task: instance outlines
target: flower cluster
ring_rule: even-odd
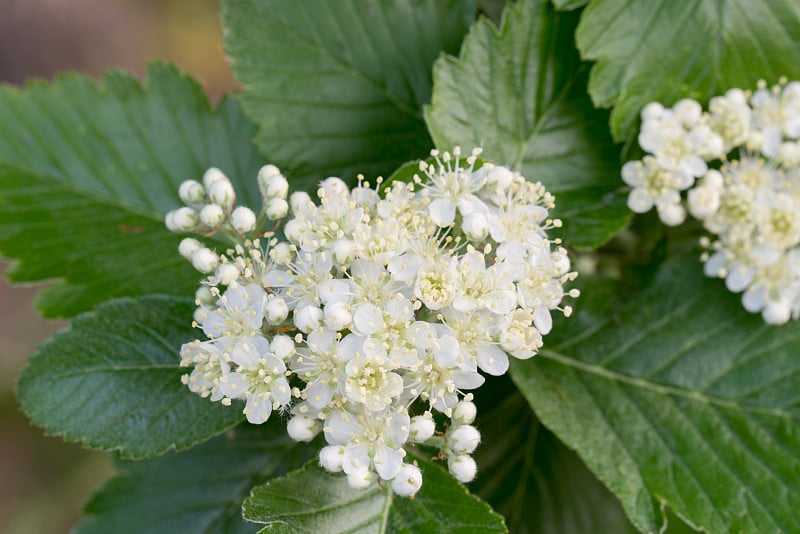
[[[231,247],[220,255],[193,238],[183,239],[178,250],[206,277],[197,293],[195,323],[208,338],[183,345],[181,365],[192,368],[183,380],[193,392],[229,406],[234,399],[242,399],[248,422],[264,423],[275,409],[290,415],[287,431],[294,440],[309,441],[322,432],[327,443],[318,456],[324,469],[344,472],[351,487],[364,488],[381,478],[399,495],[413,496],[423,483],[419,467],[406,461],[406,446],[420,444],[437,449],[458,481],[472,481],[477,469],[471,455],[480,441],[472,392],[486,380],[481,373],[501,376],[509,367],[509,356],[524,359],[535,356],[552,325],[551,312],[571,313],[563,298],[579,296],[576,289],[566,291],[563,286],[574,278],[567,252],[545,233],[562,223],[547,216],[555,202],[540,183],[532,183],[508,168],[478,161],[479,148],[464,159],[457,147],[452,153],[432,151],[431,163],[422,162],[412,182],[378,183],[374,190],[361,178],[352,190],[339,178],[326,178],[318,188],[319,204],[305,192],[294,192],[287,203],[288,182],[273,165],[263,166],[257,178],[264,200],[260,213],[236,205],[231,183],[216,168],[208,171],[202,182],[184,182],[179,194],[187,206],[169,213],[166,222],[172,230],[218,234],[231,241]],[[281,226],[285,240],[261,229],[269,218]]]
[[[724,278],[729,291],[743,292],[742,305],[752,313],[760,312],[767,323],[782,324],[800,314],[800,146],[800,82],[782,82],[770,88],[761,81],[755,93],[733,88],[723,95],[711,98],[707,112],[695,100],[683,99],[668,110],[656,102],[643,108],[639,144],[648,154],[642,160],[629,162],[623,166],[622,177],[632,188],[627,204],[634,212],[645,212],[655,206],[662,221],[670,226],[682,223],[688,213],[697,218],[714,237],[702,239],[706,276]],[[687,191],[684,202],[681,191]]]

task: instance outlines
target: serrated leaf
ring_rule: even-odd
[[[618,500],[591,472],[575,454],[564,445],[536,419],[526,401],[507,377],[491,378],[475,393],[478,406],[478,418],[476,424],[482,434],[482,442],[474,454],[479,468],[477,479],[470,485],[471,490],[490,504],[495,511],[504,515],[510,532],[517,534],[577,534],[610,533],[618,534],[637,532],[628,520]]]
[[[595,104],[601,107],[615,106],[611,118],[611,128],[616,140],[628,140],[634,136],[639,112],[645,104],[655,100],[669,106],[684,96],[703,101],[732,87],[754,89],[758,79],[763,78],[774,84],[781,75],[800,79],[800,4],[794,0],[774,0],[767,2],[754,2],[747,0],[653,0],[642,2],[627,0],[594,0],[585,8],[576,36],[577,44],[584,59],[597,61],[591,72],[589,91]]]
[[[226,0],[223,4],[226,49],[237,77],[245,88],[241,98],[248,114],[262,127],[256,141],[280,165],[288,166],[288,175],[296,187],[310,186],[332,174],[352,182],[358,172],[370,177],[387,174],[403,162],[429,152],[431,142],[422,119],[422,106],[431,99],[431,65],[441,51],[456,52],[475,14],[475,1],[447,0],[342,0],[332,3],[325,0],[285,1]]]
[[[274,420],[262,426],[243,425],[231,432],[186,451],[169,453],[161,457],[137,462],[120,460],[116,462],[118,474],[104,485],[87,503],[84,510],[88,517],[77,526],[76,534],[134,534],[181,532],[212,534],[242,534],[255,532],[261,527],[242,521],[241,505],[252,487],[300,466],[313,455],[312,447],[292,441],[288,436],[282,422]]]
[[[507,532],[502,518],[491,510],[488,505],[472,495],[441,467],[428,461],[417,459],[423,474],[423,486],[413,500],[401,497],[393,497],[391,493],[377,487],[367,490],[355,490],[349,486],[344,475],[327,473],[313,461],[300,470],[255,488],[245,501],[243,511],[245,519],[268,525],[259,533],[305,533],[314,534],[363,533],[456,533],[471,534],[489,532]]]
[[[64,280],[42,291],[38,304],[46,316],[72,316],[112,297],[160,293],[191,296],[199,276],[175,251],[180,238],[163,228],[164,213],[181,205],[176,189],[184,179],[198,179],[209,166],[217,166],[232,177],[244,203],[261,202],[254,182],[261,160],[250,140],[255,130],[233,99],[225,99],[215,111],[198,85],[169,66],[157,64],[151,67],[145,86],[128,74],[117,72],[106,74],[99,84],[84,76],[66,75],[51,84],[35,82],[22,89],[0,86],[0,253],[18,260],[6,273],[13,282],[28,282],[60,278]]]
[[[650,285],[620,313],[611,313],[609,298],[578,307],[575,326],[568,321],[556,326],[540,354],[533,360],[512,365],[512,376],[542,422],[577,452],[589,467],[617,494],[633,522],[643,531],[656,532],[663,526],[661,508],[668,505],[684,520],[709,532],[797,532],[800,503],[800,370],[800,325],[796,322],[780,327],[766,326],[760,317],[743,311],[738,295],[730,294],[719,281],[704,278],[701,264],[690,255],[666,265]],[[591,282],[583,294],[592,292]]]
[[[425,118],[436,145],[441,148],[482,146],[487,159],[519,169],[528,179],[542,181],[556,197],[557,210],[553,213],[565,220],[566,241],[580,247],[598,246],[628,224],[630,214],[619,192],[619,151],[612,143],[607,131],[605,114],[594,109],[586,93],[586,69],[581,65],[573,43],[573,33],[578,20],[576,13],[558,13],[544,0],[521,0],[507,6],[499,31],[490,21],[484,19],[475,24],[465,40],[459,58],[443,57],[435,63],[433,102],[425,111]]]
[[[159,296],[150,296],[136,299],[116,299],[98,306],[96,310],[82,315],[73,320],[71,329],[57,333],[51,340],[42,344],[21,373],[17,385],[18,399],[22,409],[34,423],[71,441],[80,441],[88,447],[105,450],[120,450],[125,457],[138,458],[160,454],[172,448],[182,449],[206,440],[243,420],[240,408],[224,406],[199,397],[181,383],[181,376],[187,370],[179,367],[179,351],[181,344],[198,337],[190,325],[194,307],[191,301]]]

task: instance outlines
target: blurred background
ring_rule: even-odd
[[[80,71],[96,77],[109,68],[122,68],[142,75],[150,61],[157,59],[171,61],[196,78],[214,99],[236,86],[223,54],[218,16],[218,2],[214,0],[0,0],[0,83],[20,85],[33,78],[51,79],[62,71]],[[82,502],[111,474],[110,457],[106,454],[90,452],[56,438],[46,437],[41,429],[29,426],[26,417],[18,411],[13,391],[16,376],[38,344],[67,323],[42,320],[33,306],[37,287],[12,287],[0,276],[0,534],[35,534],[67,532],[79,520]],[[0,273],[9,265],[0,257]]]

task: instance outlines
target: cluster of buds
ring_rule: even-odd
[[[704,237],[700,243],[706,250],[702,256],[707,276],[723,278],[731,292],[743,292],[742,304],[751,313],[761,313],[766,323],[781,324],[800,315],[800,164],[800,82],[783,81],[772,88],[761,82],[755,93],[732,88],[723,95],[711,98],[707,112],[695,100],[683,99],[668,110],[656,102],[643,108],[639,144],[648,154],[640,161],[627,162],[622,168],[622,178],[633,188],[627,201],[632,211],[645,212],[655,206],[662,221],[669,225],[682,224],[688,213],[702,222],[713,237]],[[680,194],[687,191],[685,200]]]
[[[195,324],[207,337],[183,345],[181,365],[193,368],[182,378],[193,392],[228,405],[241,398],[248,422],[262,424],[276,410],[289,415],[287,431],[294,440],[309,441],[322,432],[327,445],[319,453],[320,464],[329,471],[344,472],[351,487],[366,488],[381,479],[398,495],[413,496],[422,484],[422,474],[414,462],[406,462],[406,446],[434,447],[457,479],[466,483],[475,477],[477,468],[471,456],[480,441],[472,392],[486,380],[481,373],[503,375],[509,367],[509,356],[525,360],[535,355],[552,326],[552,312],[572,313],[563,300],[580,294],[563,286],[576,278],[565,250],[546,233],[562,223],[547,216],[555,201],[540,183],[532,183],[510,169],[479,161],[479,148],[464,158],[457,147],[452,153],[433,151],[430,163],[422,161],[412,182],[377,183],[374,190],[362,178],[352,191],[339,177],[323,179],[317,192],[318,204],[305,192],[294,192],[288,200],[292,215],[285,221],[270,212],[270,203],[287,196],[286,182],[274,166],[263,167],[258,176],[265,203],[255,225],[240,226],[231,221],[238,208],[226,205],[229,215],[218,227],[233,245],[220,255],[191,238],[184,239],[178,249],[206,277],[196,296]],[[182,208],[166,217],[170,229],[209,231],[209,224],[180,226]],[[194,212],[211,193],[208,185],[187,203]],[[267,218],[276,220],[286,239],[260,227]],[[213,262],[199,259],[213,253]]]

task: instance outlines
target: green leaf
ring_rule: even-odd
[[[240,422],[244,418],[238,406],[226,407],[199,397],[181,383],[181,376],[187,370],[179,367],[179,351],[181,344],[198,337],[190,325],[194,306],[190,301],[157,296],[135,299],[117,299],[100,305],[95,311],[80,316],[73,320],[71,329],[60,332],[43,344],[20,375],[17,386],[20,406],[34,424],[45,427],[49,433],[63,435],[65,439],[82,442],[89,447],[106,450],[118,449],[127,457],[138,458],[160,454],[172,448],[183,449],[205,440]]]
[[[703,101],[732,87],[754,89],[758,79],[764,78],[773,83],[782,75],[795,79],[800,78],[800,4],[794,0],[775,0],[767,2],[753,2],[749,0],[651,0],[644,2],[625,0],[594,0],[585,8],[576,36],[577,45],[584,59],[597,61],[591,73],[589,91],[595,104],[601,107],[615,106],[611,118],[611,128],[616,140],[627,140],[634,137],[640,109],[648,102],[657,101],[670,105],[681,98],[690,97]]]
[[[525,400],[508,377],[491,378],[475,393],[479,416],[476,424],[482,434],[482,442],[476,452],[475,458],[479,467],[478,478],[470,485],[472,490],[505,517],[510,532],[517,534],[610,533],[620,534],[636,532],[626,517],[618,499],[594,476],[576,454],[565,446],[535,418]]]
[[[6,257],[19,259],[6,273],[13,282],[28,282],[61,278],[60,282],[42,291],[38,304],[46,316],[72,316],[112,297],[160,293],[191,296],[200,277],[176,251],[180,238],[164,229],[164,213],[181,205],[176,192],[179,184],[189,178],[198,179],[209,166],[217,166],[230,175],[245,203],[261,202],[254,180],[261,161],[250,140],[254,130],[233,99],[225,99],[214,111],[198,84],[167,65],[152,65],[145,87],[129,74],[114,72],[105,75],[99,84],[84,76],[67,75],[50,84],[35,82],[22,89],[0,86],[0,250]]]
[[[314,534],[355,533],[457,533],[470,534],[488,532],[506,532],[502,517],[491,511],[488,505],[468,493],[466,489],[441,467],[428,461],[417,459],[423,474],[423,486],[413,500],[401,497],[393,497],[391,493],[377,487],[367,490],[357,490],[350,488],[343,474],[330,474],[312,462],[302,469],[253,489],[252,494],[245,500],[243,511],[245,519],[266,524],[261,533],[305,533]]]
[[[328,175],[338,175],[351,182],[359,172],[371,177],[387,174],[406,160],[426,154],[432,146],[420,111],[431,95],[431,65],[440,51],[456,52],[476,12],[474,1],[450,0],[339,0],[333,4],[326,0],[284,1],[226,0],[223,4],[226,49],[237,77],[244,87],[242,99],[246,112],[262,127],[256,140],[278,165],[287,166],[290,179],[297,188],[310,187]]]
[[[234,431],[186,451],[169,453],[159,458],[135,462],[117,461],[118,474],[104,485],[85,506],[86,519],[78,525],[77,534],[129,533],[134,534],[180,532],[215,534],[240,534],[257,532],[259,526],[242,521],[241,505],[251,488],[301,465],[313,455],[312,448],[289,439],[282,421],[273,420],[262,426],[242,425]]]
[[[657,532],[664,522],[660,509],[668,505],[684,520],[709,532],[785,532],[798,530],[797,511],[800,507],[800,340],[800,322],[778,327],[765,325],[760,317],[743,311],[738,295],[730,294],[719,280],[704,279],[701,264],[691,254],[667,264],[644,291],[616,313],[611,298],[577,303],[578,315],[556,326],[537,359],[512,365],[512,376],[543,423],[576,452],[621,500],[632,521],[643,531]],[[584,289],[584,295],[592,294],[592,283]]]
[[[552,0],[554,5],[556,9],[561,10],[571,10],[576,9],[585,5],[590,1],[588,0]]]
[[[529,179],[541,181],[556,197],[556,215],[564,219],[567,242],[580,247],[598,246],[627,225],[631,215],[619,190],[619,151],[611,142],[606,126],[607,116],[595,110],[585,92],[586,69],[581,65],[572,41],[577,19],[576,13],[557,13],[543,0],[522,0],[507,6],[499,31],[486,18],[478,22],[465,40],[459,58],[443,57],[435,64],[433,102],[425,111],[426,120],[436,145],[441,148],[483,146],[486,159],[518,169]]]

